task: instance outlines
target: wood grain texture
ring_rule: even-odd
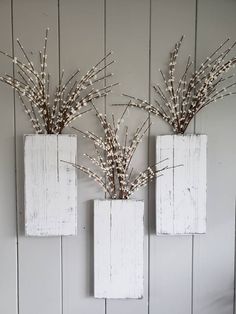
[[[25,192],[25,227],[26,235],[33,236],[48,236],[71,235],[75,235],[77,230],[77,195],[76,172],[75,168],[61,161],[76,163],[77,146],[76,135],[26,135],[24,145]]]
[[[143,201],[123,200],[96,200],[94,203],[94,294],[96,298],[112,298],[116,299],[131,298],[143,298],[143,243],[144,229],[143,225],[144,207]]]
[[[160,177],[156,182],[156,233],[159,234],[183,235],[190,234],[200,234],[206,232],[206,159],[207,135],[166,135],[162,136],[157,136],[156,143],[156,163],[168,158],[169,166],[173,168],[165,172],[164,176]]]

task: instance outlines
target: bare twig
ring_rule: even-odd
[[[130,99],[129,106],[142,109],[155,116],[159,116],[170,125],[175,133],[179,134],[183,134],[186,130],[193,117],[203,108],[209,104],[225,97],[235,94],[232,90],[236,83],[228,83],[234,75],[226,76],[224,75],[236,65],[236,57],[227,57],[235,46],[236,42],[228,47],[226,47],[230,39],[225,40],[199,67],[195,72],[192,68],[193,63],[188,56],[184,71],[179,80],[175,77],[177,59],[183,39],[183,35],[180,40],[176,43],[174,48],[170,55],[168,75],[165,75],[160,69],[160,73],[164,84],[164,89],[158,83],[153,87],[156,94],[155,104],[151,104],[144,100],[123,94]]]
[[[26,61],[25,63],[7,53],[0,51],[1,54],[10,58],[17,68],[18,78],[15,78],[7,74],[0,76],[0,81],[11,86],[18,93],[25,112],[29,118],[36,133],[60,134],[64,128],[68,126],[73,121],[83,115],[87,110],[81,111],[95,99],[106,96],[116,84],[110,84],[104,87],[102,83],[113,75],[112,73],[105,73],[105,69],[109,68],[115,61],[107,61],[112,52],[107,53],[104,57],[83,76],[80,79],[80,70],[75,71],[75,73],[70,76],[64,84],[63,81],[64,70],[60,75],[59,83],[53,96],[52,105],[50,102],[49,88],[50,84],[50,75],[47,71],[47,45],[49,28],[46,32],[43,50],[39,52],[40,65],[38,70],[33,64],[20,41],[16,40]],[[108,62],[104,65],[104,61]]]
[[[164,167],[158,171],[156,164],[139,173],[134,179],[132,179],[134,168],[131,168],[131,160],[140,142],[150,127],[150,125],[147,118],[136,130],[132,137],[129,136],[128,128],[125,126],[125,130],[124,139],[119,140],[119,132],[121,121],[124,119],[127,112],[127,106],[119,119],[115,121],[114,115],[111,116],[111,124],[108,120],[107,116],[100,113],[94,104],[92,104],[102,129],[104,133],[104,137],[100,137],[93,132],[89,131],[83,131],[73,127],[72,128],[94,143],[95,151],[95,155],[93,156],[85,154],[96,170],[91,170],[80,165],[73,165],[92,178],[114,199],[127,199],[138,189],[142,187],[159,175],[169,167]],[[102,181],[105,176],[106,180]],[[161,162],[166,162],[166,159]]]

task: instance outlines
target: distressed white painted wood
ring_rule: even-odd
[[[144,202],[132,200],[95,200],[94,203],[94,294],[96,298],[110,298],[114,299],[131,298],[143,298],[143,248],[144,228],[143,224],[144,210]]]
[[[159,178],[156,183],[156,230],[157,234],[200,234],[206,232],[206,157],[207,135],[166,135],[164,136],[157,136],[156,147],[156,163],[168,157],[170,167],[181,165],[183,166],[171,169],[165,172],[165,175]]]
[[[33,236],[47,236],[76,235],[77,219],[77,194],[76,173],[75,168],[60,161],[76,162],[77,143],[76,135],[25,135],[24,150],[25,189],[25,227],[26,235]]]

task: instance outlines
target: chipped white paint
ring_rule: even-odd
[[[76,162],[77,146],[77,140],[76,135],[69,135],[25,135],[24,144],[24,160],[25,182],[25,229],[26,235],[33,236],[48,236],[71,235],[75,235],[77,228],[77,196],[76,169],[67,164],[60,161]]]
[[[156,146],[156,163],[168,157],[170,168],[171,166],[184,165],[166,171],[165,174],[156,181],[156,230],[157,234],[198,234],[206,232],[206,157],[207,135],[166,135],[157,137]]]
[[[143,201],[127,200],[95,200],[94,203],[94,293],[96,298],[112,298],[116,299],[127,298],[142,298],[143,294],[143,246],[144,228],[143,224],[144,210],[144,205]]]

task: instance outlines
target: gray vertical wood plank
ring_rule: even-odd
[[[236,157],[236,147],[235,142],[236,126],[235,122],[236,112],[236,98],[232,96],[216,103],[214,103],[200,112],[196,120],[196,131],[207,134],[208,136],[208,175],[207,182],[208,186],[207,203],[207,233],[205,237],[195,237],[194,266],[193,307],[194,314],[233,314],[234,277],[234,224],[236,169],[235,163]],[[236,9],[236,2],[231,0],[222,1],[218,0],[198,0],[197,63],[198,65],[223,41],[228,37],[235,41],[235,37],[236,21],[235,17]]]
[[[16,126],[17,178],[17,194],[18,200],[17,204],[19,219],[19,275],[20,281],[19,285],[20,313],[25,314],[29,314],[33,313],[38,314],[57,314],[61,312],[60,279],[60,238],[47,238],[43,239],[27,238],[24,235],[24,213],[23,190],[24,185],[23,166],[23,134],[34,133],[16,97]],[[48,48],[48,68],[52,75],[52,85],[58,83],[57,17],[57,1],[36,1],[21,0],[19,1],[14,1],[14,38],[20,38],[27,52],[33,59],[35,64],[38,64],[38,51],[42,49],[44,41],[45,31],[48,26],[50,28]],[[22,56],[20,51],[15,43],[15,55]]]
[[[93,271],[93,199],[100,199],[104,197],[104,192],[90,179],[78,171],[78,233],[76,237],[68,238],[63,238],[63,304],[64,314],[91,313],[104,314],[105,308],[105,302],[94,298]],[[89,1],[83,0],[68,0],[66,1],[60,1],[60,32],[61,68],[65,70],[65,78],[79,68],[82,76],[104,56],[104,0]],[[90,130],[102,135],[100,126],[93,112],[84,116],[73,123],[74,126],[83,130]],[[86,152],[91,153],[94,147],[91,143],[78,134],[78,162],[87,166],[92,166],[83,155]],[[103,112],[105,100],[101,99],[93,103]]]
[[[0,106],[1,110],[0,121],[0,177],[1,175],[0,184],[0,266],[0,312],[8,314],[17,314],[17,265],[16,236],[16,220],[15,187],[15,173],[14,150],[14,103],[12,90],[7,88],[1,82],[0,87]],[[0,18],[0,36],[1,48],[11,52],[12,47],[11,42],[11,5],[10,1],[5,0],[1,1]],[[8,71],[12,74],[12,66],[4,56],[0,56],[0,71],[1,75]]]
[[[106,0],[106,51],[113,50],[115,58],[117,62],[114,67],[115,79],[120,82],[120,86],[116,88],[112,94],[107,97],[107,114],[114,112],[116,117],[119,118],[125,107],[119,108],[110,107],[114,103],[127,103],[127,99],[120,96],[122,92],[147,98],[148,94],[149,36],[149,1],[133,0],[123,0],[119,1],[113,0]],[[148,189],[145,187],[137,192],[133,197],[139,200],[144,199],[144,228],[145,232],[144,243],[144,297],[140,300],[125,300],[121,301],[115,300],[107,300],[107,314],[114,314],[118,313],[129,314],[133,313],[142,314],[148,313],[148,201]],[[148,163],[148,139],[146,135],[143,141],[138,148],[135,157],[133,161],[134,171],[144,170]],[[148,116],[146,113],[130,109],[122,126],[128,125],[130,134],[133,134],[140,125]]]
[[[191,236],[181,237],[157,237],[155,234],[155,197],[154,199],[155,191],[153,184],[150,189],[150,197],[149,201],[150,211],[151,234],[150,239],[150,313],[153,314],[158,312],[162,314],[189,314],[191,310],[191,260],[192,256],[191,251]],[[152,0],[151,33],[151,84],[161,80],[158,70],[160,68],[166,73],[168,69],[169,53],[180,38],[182,34],[186,35],[183,45],[179,54],[180,74],[189,54],[194,55],[195,0],[182,0],[178,1],[170,0]],[[151,134],[150,141],[150,162],[153,163],[155,159],[155,136],[165,134],[171,134],[170,128],[160,119],[152,118]],[[194,130],[192,124],[187,132],[190,133]],[[151,102],[155,98],[152,89]]]

